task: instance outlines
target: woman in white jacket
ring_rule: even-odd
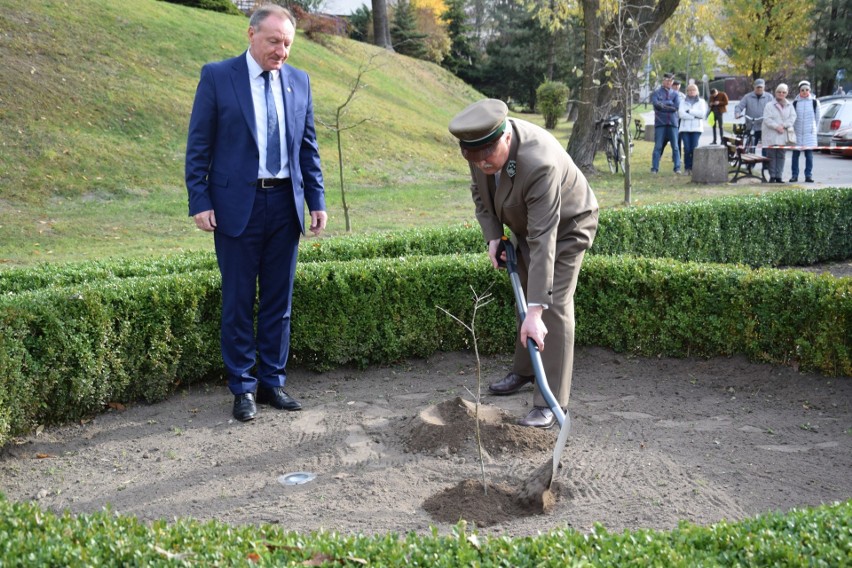
[[[811,86],[808,81],[804,80],[798,83],[799,93],[793,102],[796,115],[796,120],[794,126],[798,146],[817,146],[817,127],[821,113],[820,104],[811,93]],[[805,182],[813,182],[812,172],[813,168],[813,150],[804,150],[805,158],[805,166],[804,170]],[[798,182],[800,155],[800,150],[792,151],[791,177],[790,182]]]
[[[692,173],[694,151],[697,146],[704,127],[704,121],[707,114],[707,104],[698,94],[698,87],[694,83],[687,86],[686,95],[681,101],[678,112],[680,121],[679,130],[683,137],[683,147],[684,165],[687,175]]]
[[[786,130],[793,127],[796,120],[796,111],[793,105],[786,99],[788,88],[786,84],[782,83],[775,88],[775,101],[767,104],[764,109],[763,132],[762,140],[764,147],[771,146],[785,146],[787,142]],[[770,177],[769,183],[783,183],[782,178],[784,167],[786,149],[782,148],[777,149],[771,148],[766,150],[767,156],[770,160],[768,168]]]

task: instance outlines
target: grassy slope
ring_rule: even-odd
[[[201,65],[235,55],[246,49],[246,19],[149,0],[42,0],[38,2],[0,1],[0,157],[0,265],[88,259],[114,255],[133,256],[212,248],[210,236],[197,231],[186,216],[183,164],[187,123]],[[459,157],[446,127],[453,114],[480,95],[439,67],[340,38],[331,38],[322,46],[299,33],[290,62],[312,74],[317,121],[333,124],[336,108],[344,102],[361,66],[371,64],[355,100],[348,107],[341,126],[359,125],[343,133],[344,179],[354,232],[428,225],[448,225],[473,221],[465,163]],[[646,203],[750,191],[726,186],[684,190],[685,179],[653,178],[646,173],[652,144],[639,141],[635,155],[634,203]],[[336,139],[332,131],[317,123],[326,180],[331,235],[345,231]],[[622,200],[621,177],[606,173],[591,180],[603,206],[617,205]],[[554,134],[566,142],[569,126],[561,122]]]
[[[49,258],[48,251],[65,260],[115,253],[130,254],[208,247],[210,238],[196,234],[186,216],[183,162],[187,122],[200,68],[204,63],[236,55],[247,47],[245,18],[186,8],[152,0],[80,0],[29,2],[0,0],[0,120],[0,259],[19,264]],[[367,45],[334,38],[324,47],[299,34],[290,63],[311,72],[317,119],[331,125],[337,107],[346,99],[360,66],[372,62],[356,99],[348,107],[341,126],[365,122],[342,134],[347,189],[352,192],[353,225],[371,213],[383,217],[388,201],[405,208],[407,199],[397,192],[388,200],[389,188],[411,186],[417,199],[444,200],[448,184],[455,184],[455,200],[468,199],[463,189],[466,165],[457,158],[446,125],[454,113],[479,95],[438,67],[379,50]],[[332,131],[317,124],[333,222],[338,230],[343,226],[336,141]]]

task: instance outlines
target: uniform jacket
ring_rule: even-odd
[[[766,106],[763,115],[764,118],[763,123],[764,125],[762,137],[763,146],[786,145],[786,132],[779,133],[774,129],[779,125],[784,127],[785,129],[794,125],[796,118],[796,111],[791,102],[787,101],[785,105],[783,106],[774,101]]]
[[[471,190],[476,209],[476,216],[487,242],[504,235],[504,225],[508,226],[517,239],[526,241],[529,248],[527,298],[528,303],[549,304],[553,282],[554,260],[557,254],[576,254],[591,247],[597,228],[598,203],[585,177],[559,142],[547,130],[522,120],[509,118],[508,122],[513,132],[508,160],[501,173],[499,181],[471,165],[472,181]]]
[[[231,237],[239,236],[247,225],[255,199],[259,162],[256,127],[246,52],[235,58],[208,64],[202,68],[190,121],[187,145],[185,175],[189,198],[189,212],[191,216],[203,211],[214,209],[218,231]],[[307,73],[284,64],[280,72],[285,111],[287,149],[297,212],[303,232],[305,203],[311,211],[325,210],[324,189],[314,123],[310,83]]]

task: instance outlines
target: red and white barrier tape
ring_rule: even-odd
[[[790,146],[775,145],[771,146],[763,146],[762,149],[773,149],[796,150],[800,151],[803,150],[829,150],[834,148],[838,149],[847,148],[849,147],[839,146],[834,147],[830,146]]]

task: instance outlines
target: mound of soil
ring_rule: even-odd
[[[543,502],[536,504],[525,504],[519,501],[515,487],[502,483],[487,483],[488,490],[484,491],[482,481],[465,480],[430,497],[423,504],[423,508],[438,522],[454,524],[462,520],[471,522],[480,527],[487,527],[497,524],[510,522],[515,519],[530,517],[551,511],[556,503],[555,495],[550,490],[542,494]]]
[[[463,448],[469,452],[478,453],[476,440],[477,422],[479,423],[479,435],[484,451],[492,457],[504,454],[538,454],[553,447],[557,436],[552,431],[517,426],[517,417],[496,406],[488,404],[476,404],[460,397],[429,406],[411,420],[410,432],[404,442],[406,449],[413,453],[443,453],[458,454]]]
[[[556,441],[556,436],[550,431],[518,426],[515,417],[496,406],[476,403],[458,397],[425,408],[412,421],[410,433],[404,442],[407,450],[414,453],[457,454],[462,453],[478,460],[480,453],[476,438],[477,426],[482,446],[482,459],[492,463],[502,454],[527,454],[531,457],[548,451]],[[512,486],[502,483],[493,484],[488,481],[484,487],[481,480],[465,480],[428,498],[422,506],[436,520],[442,522],[456,522],[463,519],[484,527],[505,521],[512,518],[544,513],[552,509],[556,500],[553,492],[539,481],[544,465],[549,470],[553,463],[549,460],[534,473],[532,482],[518,481]],[[516,487],[527,488],[521,495]]]

